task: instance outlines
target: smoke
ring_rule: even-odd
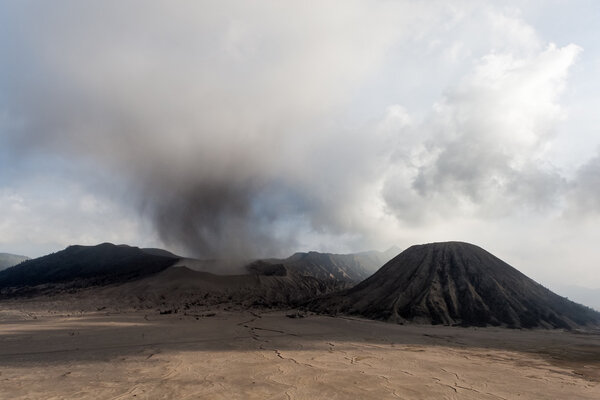
[[[572,181],[553,165],[547,151],[565,114],[559,100],[581,48],[574,45],[548,45],[513,11],[467,1],[448,6],[441,2],[326,2],[317,9],[298,4],[275,2],[186,2],[167,8],[156,2],[105,2],[94,4],[66,1],[49,4],[7,3],[0,18],[0,51],[3,56],[0,80],[0,166],[13,168],[6,181],[31,180],[31,176],[62,176],[44,196],[63,199],[86,193],[99,216],[87,222],[116,232],[129,209],[138,211],[140,219],[149,220],[161,243],[199,257],[280,256],[300,248],[346,251],[413,242],[434,231],[430,222],[454,216],[486,221],[536,210],[559,212],[576,204],[596,204],[597,162],[591,161]],[[55,218],[78,225],[77,215],[67,199]],[[0,193],[0,205],[29,204],[9,190]],[[66,191],[62,179],[84,186]],[[123,208],[110,219],[109,207]]]
[[[365,186],[347,180],[370,178],[373,156],[368,138],[351,138],[353,134],[330,124],[331,118],[339,117],[348,98],[375,72],[389,46],[419,24],[411,6],[369,5],[359,2],[326,5],[318,10],[267,2],[249,6],[227,2],[189,3],[166,10],[156,3],[84,5],[74,1],[57,5],[39,4],[35,14],[25,5],[13,3],[2,21],[2,49],[5,56],[0,107],[8,117],[2,135],[16,162],[23,157],[33,159],[50,153],[75,164],[72,179],[87,180],[98,171],[111,176],[110,192],[117,193],[151,219],[162,242],[203,257],[280,254],[298,243],[298,223],[305,232],[336,234],[354,227],[361,237],[365,232],[358,216],[348,211]],[[349,202],[347,206],[339,206],[339,199]]]
[[[589,160],[579,168],[570,184],[568,195],[570,207],[567,212],[571,217],[587,218],[590,214],[600,215],[600,151],[598,151],[595,157]]]

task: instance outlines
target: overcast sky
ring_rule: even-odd
[[[94,244],[106,241],[167,248],[179,253],[201,257],[248,256],[281,256],[304,250],[346,252],[458,239],[480,245],[542,283],[600,287],[600,10],[599,1],[409,1],[269,2],[33,1],[0,1],[0,251],[39,256],[75,244]]]

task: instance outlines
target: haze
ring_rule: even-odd
[[[287,2],[183,2],[167,7],[157,2],[39,2],[3,1],[0,6],[0,251],[36,257],[72,244],[94,244],[107,241],[165,248],[195,257],[286,256],[298,250],[348,252],[458,239],[480,245],[544,284],[558,283],[599,288],[600,182],[600,97],[599,2],[589,1],[320,2],[318,6]]]

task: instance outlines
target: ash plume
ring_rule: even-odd
[[[365,4],[353,4],[341,18],[315,20],[310,33],[302,29],[302,22],[315,17],[310,10],[293,7],[279,9],[279,18],[271,18],[273,5],[265,3],[250,10],[237,6],[232,14],[224,4],[190,5],[165,13],[154,3],[125,10],[115,4],[89,7],[69,2],[69,15],[62,12],[67,8],[41,5],[40,18],[30,15],[26,6],[12,4],[11,18],[2,18],[4,37],[18,37],[18,46],[3,41],[2,46],[11,54],[4,67],[0,105],[8,117],[2,140],[11,150],[12,163],[49,154],[66,161],[72,180],[83,182],[100,173],[108,182],[92,188],[142,211],[142,216],[150,218],[161,241],[199,257],[281,255],[298,244],[299,231],[328,235],[343,234],[353,227],[357,241],[369,236],[352,205],[368,188],[354,180],[375,179],[373,141],[360,132],[323,131],[323,122],[374,68],[393,37],[401,37],[409,27],[367,26],[349,32],[347,23],[363,18]],[[384,16],[389,10],[382,6],[368,10],[373,17]],[[27,32],[19,31],[22,21],[38,28]],[[344,198],[348,205],[339,205],[338,198]],[[160,19],[160,30],[153,24]]]
[[[523,229],[541,219],[561,228],[562,219],[598,216],[598,159],[570,154],[572,175],[553,164],[552,143],[567,114],[560,101],[572,69],[584,53],[578,44],[555,45],[543,38],[518,14],[486,2],[466,2],[457,8],[442,2],[325,2],[318,10],[292,3],[192,2],[167,8],[153,1],[86,4],[74,0],[49,3],[7,2],[0,16],[0,208],[8,210],[0,227],[0,244],[13,241],[51,243],[56,249],[70,243],[139,240],[146,228],[135,221],[149,221],[151,234],[173,251],[203,258],[283,256],[298,250],[349,252],[423,241],[457,239],[491,243],[500,241],[511,250],[520,240],[541,236]],[[501,222],[515,229],[487,230]],[[545,241],[529,252],[534,255],[547,247]],[[541,233],[560,231],[543,225]]]

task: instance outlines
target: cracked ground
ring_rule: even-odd
[[[228,311],[216,309],[209,316],[159,315],[153,312],[64,314],[45,315],[19,311],[2,313],[0,321],[0,398],[23,399],[86,399],[354,399],[557,399],[600,399],[600,335],[542,330],[512,330],[497,328],[467,328],[414,325],[403,326],[359,319],[310,315],[305,318],[287,319],[284,312]]]

